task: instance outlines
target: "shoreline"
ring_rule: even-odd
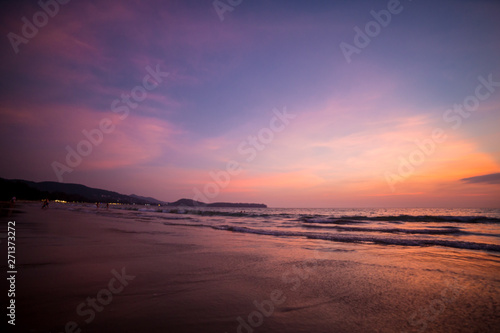
[[[110,216],[56,209],[41,211],[37,204],[23,204],[18,208],[26,213],[11,216],[17,223],[18,279],[17,283],[18,327],[27,332],[64,332],[68,322],[75,322],[69,328],[86,332],[137,331],[164,332],[224,332],[277,331],[300,332],[355,332],[378,331],[383,332],[463,330],[468,327],[473,330],[487,332],[499,327],[500,281],[496,278],[497,270],[480,266],[469,269],[473,258],[469,262],[444,256],[425,259],[421,262],[394,262],[387,252],[373,246],[366,251],[348,251],[345,247],[309,240],[306,248],[295,245],[304,241],[277,239],[265,236],[156,224],[135,217],[128,219]],[[117,276],[135,276],[120,291]],[[88,298],[101,299],[92,319]]]

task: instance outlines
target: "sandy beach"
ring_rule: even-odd
[[[141,217],[117,216],[118,212],[99,211],[79,212],[53,208],[42,211],[39,204],[22,203],[17,209],[23,212],[1,217],[4,230],[8,221],[16,221],[16,331],[23,332],[440,332],[497,332],[500,325],[499,263],[487,260],[488,255],[478,252],[466,257],[449,250],[426,257],[415,249],[403,258],[387,249],[372,245],[360,251],[362,244],[346,244],[342,246],[321,240],[283,239],[268,236],[215,231],[210,229],[159,225]],[[6,242],[2,238],[1,251],[6,254]],[[5,260],[1,269],[8,271]]]

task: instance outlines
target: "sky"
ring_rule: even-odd
[[[398,1],[182,0],[114,0],[90,1],[44,0],[1,3],[0,100],[0,178],[77,183],[127,194],[150,196],[170,202],[184,197],[206,202],[254,202],[276,207],[500,207],[500,19],[500,1]]]

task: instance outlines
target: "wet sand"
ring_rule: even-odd
[[[483,253],[478,253],[483,263],[477,265],[474,257],[465,257],[453,251],[438,255],[407,254],[404,258],[374,245],[339,245],[332,242],[272,237],[157,224],[140,218],[116,217],[103,210],[96,213],[83,213],[57,209],[41,210],[39,205],[23,204],[17,208],[25,212],[1,218],[4,229],[8,220],[16,220],[16,332],[162,332],[498,332],[500,325],[500,271],[497,264],[486,265]],[[2,237],[1,253],[7,253],[6,243]],[[7,271],[6,260],[0,266]]]

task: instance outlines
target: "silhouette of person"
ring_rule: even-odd
[[[48,209],[49,207],[49,200],[47,199],[45,199],[42,206],[42,209]]]

